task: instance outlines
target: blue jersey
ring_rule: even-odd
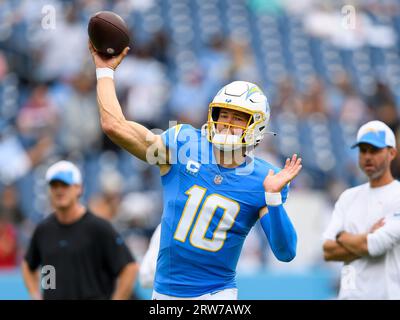
[[[228,288],[236,287],[235,279],[236,267],[245,238],[258,219],[260,209],[266,206],[263,182],[269,170],[279,171],[279,169],[258,158],[250,158],[237,168],[229,169],[216,164],[212,145],[201,132],[188,125],[178,125],[164,132],[162,136],[164,143],[170,151],[171,170],[162,177],[164,204],[161,226],[161,237],[154,288],[158,293],[181,297],[194,297]],[[286,200],[288,189],[287,185],[281,192],[283,202]]]

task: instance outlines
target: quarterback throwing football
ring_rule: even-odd
[[[102,129],[112,141],[138,158],[159,165],[163,189],[164,207],[161,224],[160,246],[154,284],[153,299],[237,299],[235,270],[245,238],[259,218],[274,254],[281,261],[289,262],[295,257],[297,240],[296,232],[283,206],[287,198],[289,182],[301,171],[301,160],[296,154],[286,160],[285,167],[281,170],[264,161],[253,156],[251,152],[263,138],[269,119],[270,111],[266,96],[255,84],[242,81],[232,82],[221,89],[210,104],[207,123],[199,130],[185,124],[174,126],[158,136],[143,126],[124,117],[116,95],[113,77],[114,71],[128,52],[128,47],[117,57],[106,59],[99,55],[89,42],[89,47],[96,67],[98,104]]]

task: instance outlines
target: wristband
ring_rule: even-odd
[[[107,77],[113,79],[114,77],[114,70],[106,67],[107,68],[96,68],[96,76],[97,80]]]
[[[271,193],[267,192],[265,194],[265,200],[267,205],[270,206],[278,206],[282,204],[282,197],[280,192],[275,193]]]

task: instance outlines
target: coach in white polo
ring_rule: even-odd
[[[400,299],[400,182],[394,179],[390,170],[390,165],[397,153],[394,133],[387,125],[379,121],[371,121],[361,127],[358,132],[355,147],[359,147],[359,166],[369,179],[367,183],[346,190],[339,198],[335,206],[330,223],[323,236],[324,240],[323,248],[325,261],[343,261],[339,299]]]

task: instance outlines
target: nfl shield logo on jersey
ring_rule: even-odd
[[[214,179],[214,183],[217,184],[221,184],[223,179],[224,178],[220,175],[216,175]]]

